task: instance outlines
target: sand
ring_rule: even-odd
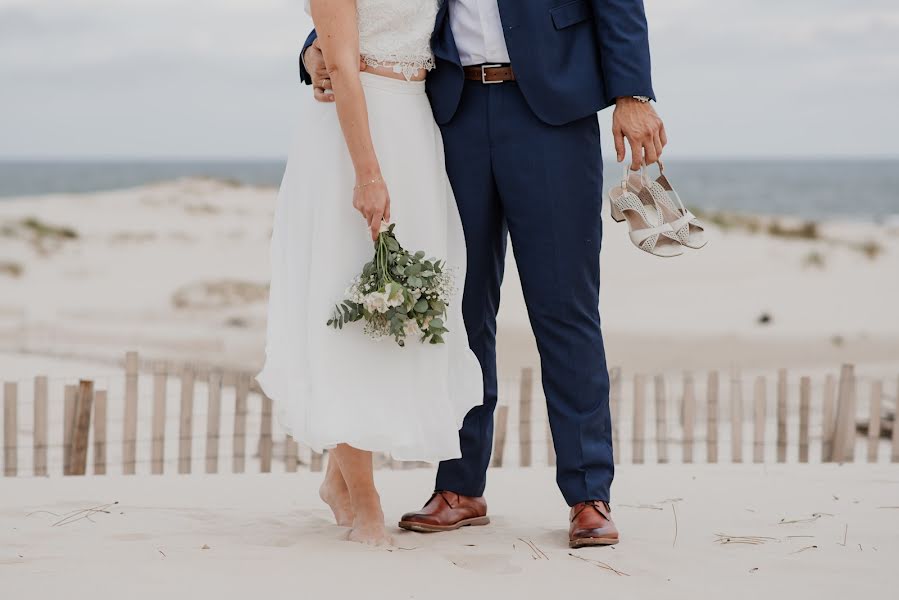
[[[71,356],[105,362],[120,360],[125,350],[138,349],[145,358],[203,362],[252,371],[261,365],[268,277],[268,247],[275,190],[201,179],[190,179],[109,192],[2,200],[0,208],[0,350],[32,353],[31,368],[0,366],[0,377],[29,377],[40,372],[47,356]],[[836,221],[821,222],[817,239],[786,239],[731,226],[710,226],[708,248],[667,261],[638,252],[628,241],[625,227],[606,219],[602,260],[602,315],[610,364],[648,372],[731,367],[766,369],[793,367],[835,369],[842,361],[866,365],[871,374],[894,376],[899,369],[899,278],[899,231],[894,226]],[[499,319],[500,374],[512,381],[523,366],[537,366],[538,360],[511,251]],[[39,237],[21,223],[32,216],[42,225],[71,228],[77,238],[59,240],[45,233]],[[872,259],[862,249],[867,243],[879,249]]]
[[[328,510],[317,500],[318,473],[250,475],[20,479],[3,483],[0,505],[0,578],[4,597],[34,600],[66,598],[114,599],[291,597],[296,598],[721,598],[887,598],[899,590],[899,474],[892,466],[667,466],[621,467],[616,480],[614,514],[623,538],[617,548],[569,550],[566,545],[566,509],[547,468],[491,470],[488,492],[493,524],[446,534],[424,535],[397,531],[395,549],[373,549],[340,540],[345,531],[331,524]],[[425,501],[433,479],[430,470],[377,472],[389,520]],[[65,513],[110,504],[108,512],[56,525]],[[753,536],[759,544],[745,544],[739,536]]]

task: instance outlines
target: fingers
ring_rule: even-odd
[[[660,160],[662,156],[664,146],[661,141],[660,135],[657,131],[653,138],[653,142],[656,152],[657,157],[656,160]]]
[[[659,135],[661,142],[663,147],[667,146],[668,140],[666,130],[663,122],[660,126]]]
[[[314,97],[317,101],[325,103],[334,102],[335,96],[331,94],[325,92],[324,88],[318,87],[314,87]]]
[[[360,65],[359,69],[360,71],[364,71],[367,69],[367,65],[363,57],[360,56]]]
[[[643,145],[636,141],[629,139],[632,155],[631,170],[636,171],[640,170],[644,163],[644,156]]]
[[[383,212],[379,210],[375,210],[371,215],[369,223],[369,227],[371,232],[372,240],[376,241],[378,238],[381,223],[383,219]]]
[[[386,204],[383,217],[384,221],[388,223],[389,224],[391,220],[390,209],[390,201],[389,196]]]
[[[643,151],[645,160],[645,164],[649,165],[654,164],[658,161],[658,153],[652,137],[647,137],[642,143]]]
[[[626,155],[624,135],[622,129],[616,125],[613,129],[614,141],[617,158],[618,163],[623,161]]]

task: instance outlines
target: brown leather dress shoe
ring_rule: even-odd
[[[454,530],[467,526],[474,526],[487,525],[490,521],[487,515],[487,505],[483,497],[471,497],[463,496],[451,491],[435,491],[429,500],[421,510],[404,514],[399,523],[399,527],[407,530],[419,532],[438,532]]]
[[[569,546],[575,548],[590,546],[602,546],[618,544],[620,534],[611,518],[611,510],[608,503],[594,500],[579,503],[572,507],[570,513]]]

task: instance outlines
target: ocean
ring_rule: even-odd
[[[899,214],[899,160],[884,159],[871,161],[829,159],[768,161],[740,160],[673,160],[666,162],[666,173],[687,204],[701,209],[796,216],[809,219],[843,216],[879,221]],[[147,161],[0,161],[0,202],[3,198],[62,193],[85,193],[130,187],[187,177],[211,177],[252,185],[278,186],[285,164],[277,160],[213,161]],[[607,189],[620,179],[622,168],[615,163],[605,163],[604,168]]]

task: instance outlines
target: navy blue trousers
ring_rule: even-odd
[[[493,440],[493,414],[497,402],[496,325],[507,240],[510,236],[530,319],[541,359],[542,377],[557,458],[557,483],[569,506],[585,500],[609,500],[614,470],[608,397],[609,383],[598,308],[601,219],[602,161],[597,120],[594,115],[562,126],[548,126],[533,114],[515,82],[490,85],[466,80],[458,113],[442,127],[448,172],[461,215],[468,253],[467,276],[464,289],[463,312],[471,348],[480,361],[484,379],[485,402],[468,413],[460,433],[462,458],[441,463],[435,488],[472,496],[483,496]]]

